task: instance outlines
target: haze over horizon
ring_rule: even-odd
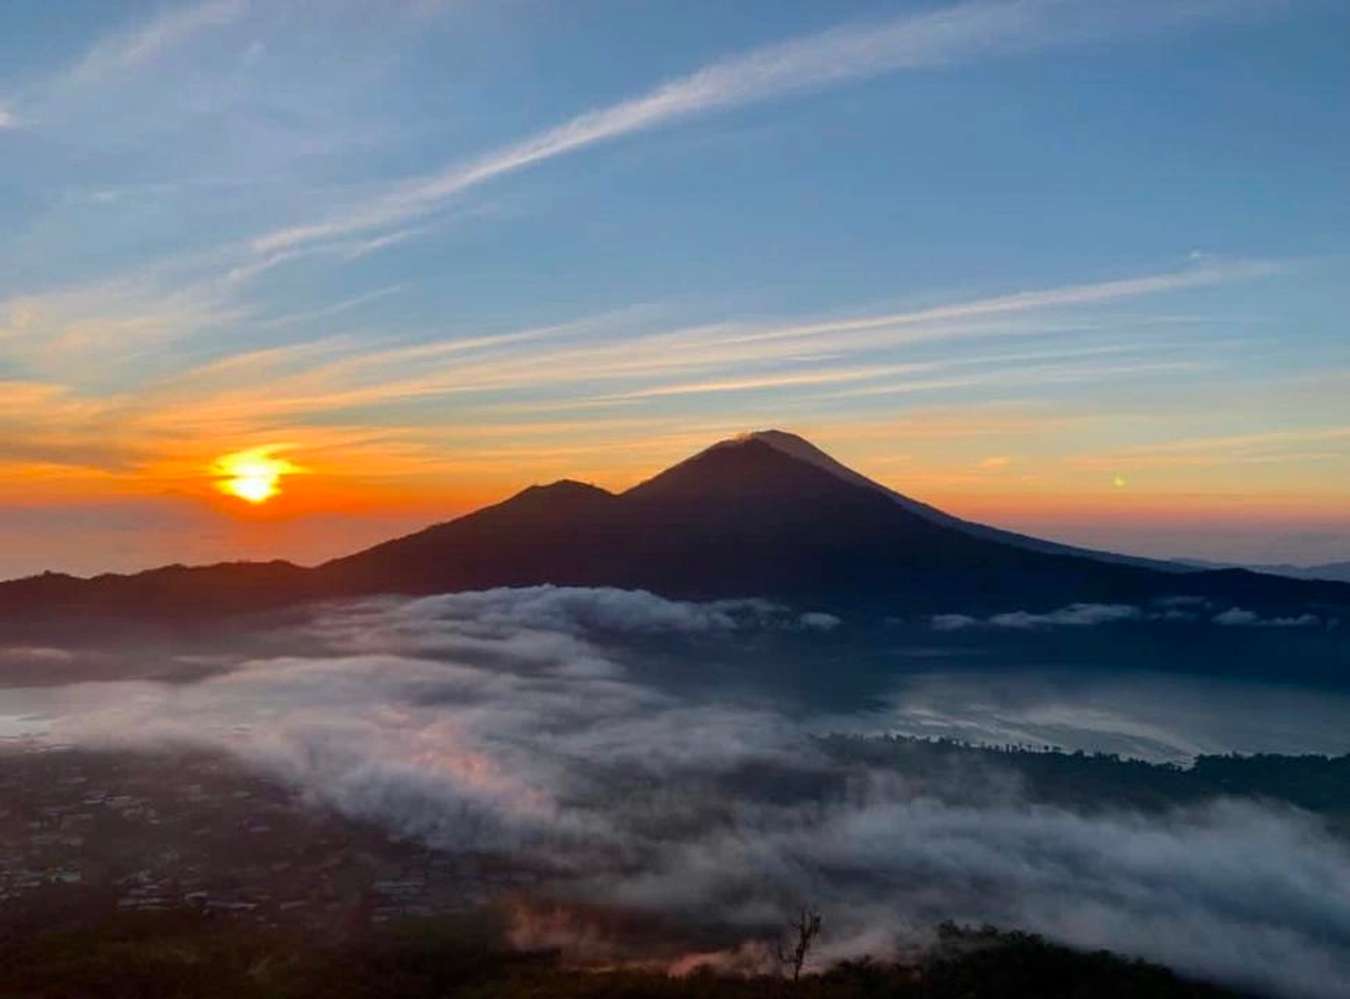
[[[801,434],[862,474],[957,516],[1064,542],[1141,555],[1250,563],[1350,560],[1350,307],[1349,9],[1330,0],[860,2],[774,5],[475,2],[327,3],[322,18],[294,0],[12,4],[0,15],[0,154],[6,186],[0,254],[0,579],[52,569],[82,574],[241,558],[319,562],[566,476],[620,491],[725,436],[775,426]]]

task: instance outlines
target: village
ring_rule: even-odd
[[[495,870],[490,862],[391,839],[380,829],[347,819],[221,757],[198,752],[140,753],[80,750],[13,742],[0,749],[0,928],[18,922],[61,922],[114,912],[192,909],[241,917],[266,926],[296,926],[310,931],[347,933],[365,925],[466,910],[481,905],[490,894],[527,875]]]

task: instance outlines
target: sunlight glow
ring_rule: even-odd
[[[279,494],[282,476],[298,471],[296,466],[287,460],[271,457],[281,446],[273,445],[232,453],[217,459],[214,468],[218,488],[223,492],[254,504],[261,504]]]

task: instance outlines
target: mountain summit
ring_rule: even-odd
[[[1285,579],[1241,571],[1187,571],[1184,566],[1080,549],[961,520],[865,478],[795,434],[767,430],[720,442],[620,494],[571,480],[529,488],[503,502],[310,569],[279,563],[164,568],[130,576],[102,576],[88,581],[53,574],[0,584],[0,625],[30,618],[193,618],[221,612],[268,609],[309,601],[385,593],[424,594],[495,587],[547,584],[640,588],[680,598],[766,597],[876,615],[1062,606],[1074,602],[1140,602],[1176,592],[1274,608],[1306,607],[1309,601],[1350,607],[1350,585]]]

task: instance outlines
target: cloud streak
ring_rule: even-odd
[[[1111,604],[1076,603],[1046,613],[1034,613],[1023,610],[1001,613],[982,619],[963,614],[942,614],[933,616],[930,622],[933,629],[939,631],[956,631],[980,626],[1019,630],[1061,627],[1080,628],[1129,621],[1141,620],[1144,616],[1140,608],[1129,605]]]
[[[66,85],[94,85],[114,73],[130,71],[147,63],[205,32],[237,21],[247,13],[249,6],[248,0],[207,0],[199,3],[168,9],[132,31],[99,43],[73,69],[64,81]]]
[[[1236,607],[1232,607],[1212,617],[1213,623],[1223,626],[1232,627],[1295,628],[1317,627],[1322,624],[1321,618],[1310,613],[1295,616],[1273,617],[1262,617],[1254,612]]]
[[[880,23],[840,27],[809,37],[773,44],[718,62],[632,99],[586,113],[514,144],[408,184],[324,222],[279,229],[256,240],[255,249],[264,254],[395,224],[435,211],[449,199],[493,179],[601,143],[688,118],[897,71],[927,69],[967,59],[1083,42],[1113,33],[1166,26],[1181,21],[1230,13],[1250,3],[1133,3],[1126,14],[1111,5],[1075,0],[1024,0],[1020,2],[969,2]]]

